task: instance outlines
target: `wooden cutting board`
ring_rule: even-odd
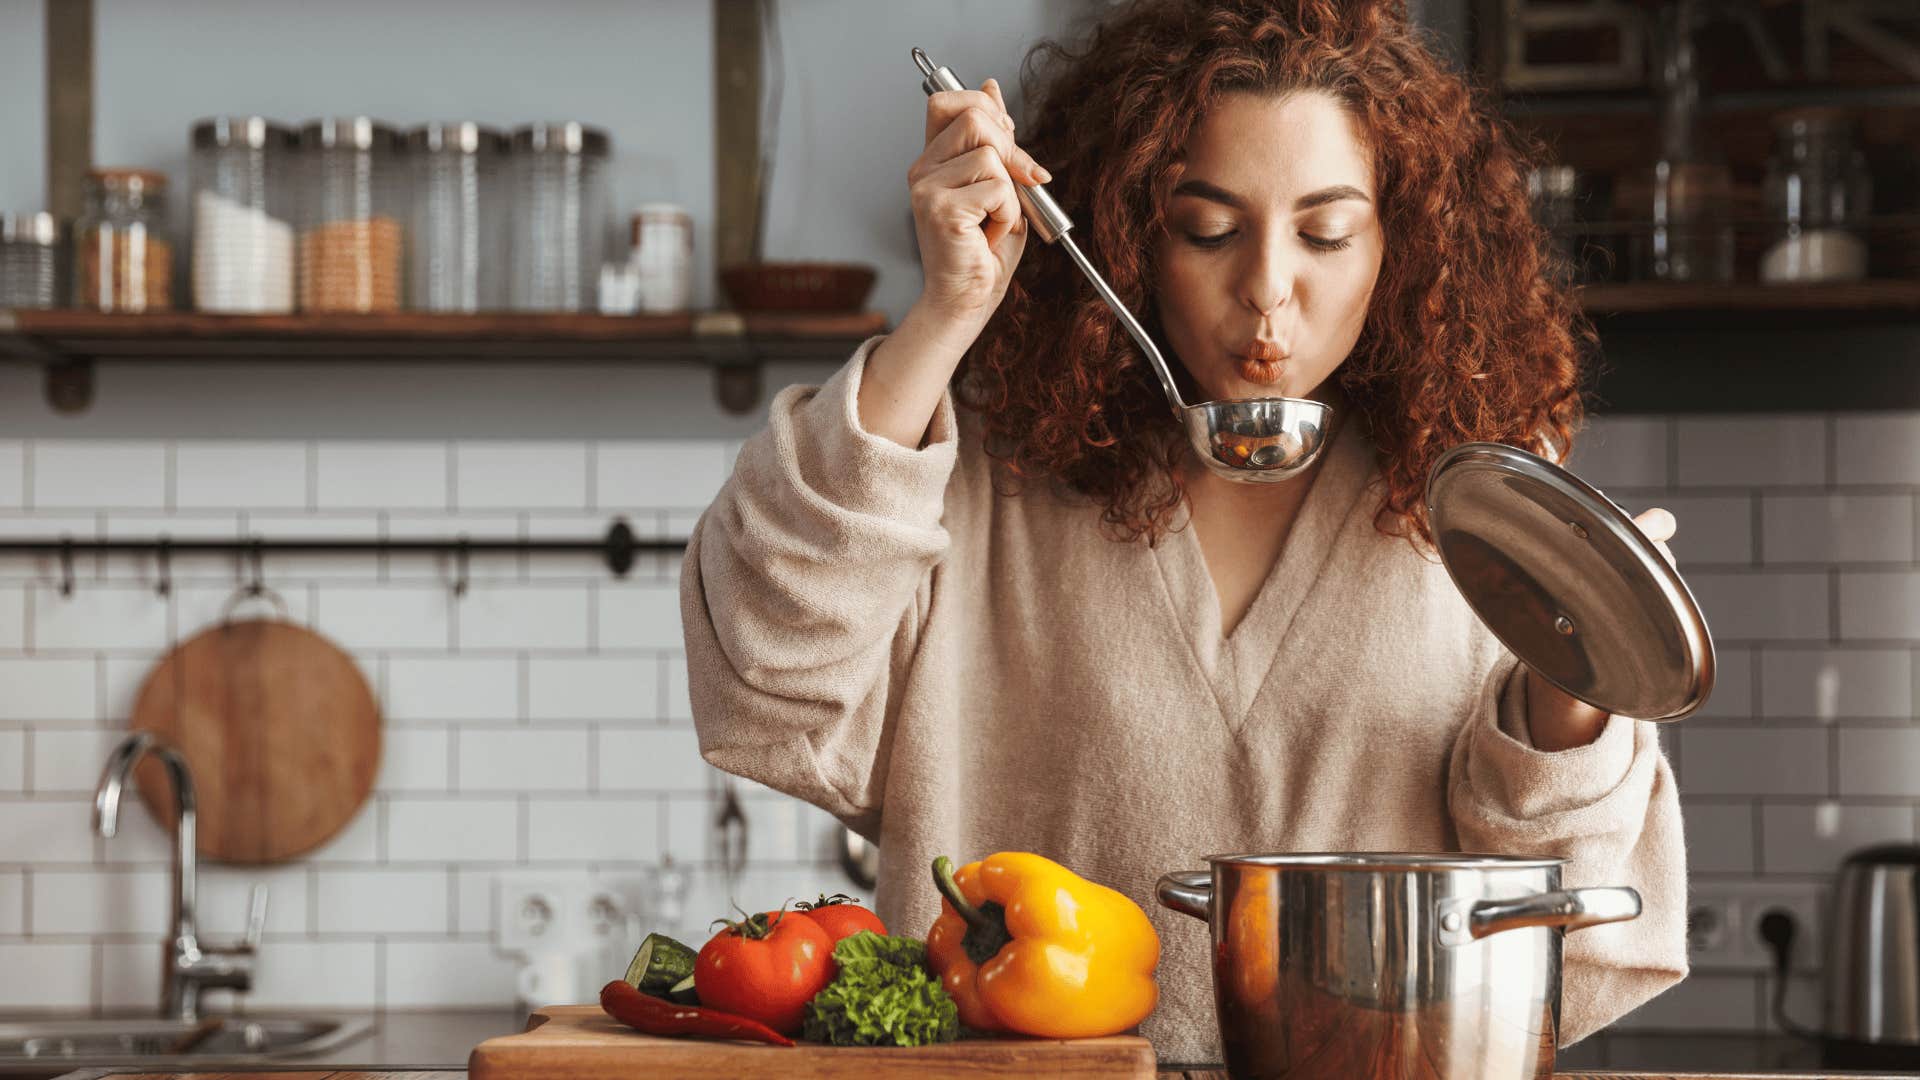
[[[351,820],[372,789],[380,757],[381,732],[377,701],[353,659],[324,637],[296,624],[274,619],[222,621],[175,648],[152,671],[138,693],[129,727],[159,733],[181,750],[191,769],[198,800],[198,851],[209,858],[236,863],[270,863],[298,857],[328,840]],[[163,827],[172,828],[173,796],[159,761],[148,759],[135,774],[146,807]]]
[[[673,1077],[677,1080],[888,1080],[895,1077],[1024,1078],[1043,1076],[1050,1080],[1154,1080],[1157,1071],[1152,1044],[1138,1035],[1072,1040],[1022,1039],[979,1039],[919,1048],[852,1048],[801,1044],[791,1048],[707,1040],[663,1038],[645,1035],[606,1016],[596,1004],[542,1007],[531,1014],[526,1032],[483,1041],[470,1053],[468,1080],[628,1080],[643,1076]]]

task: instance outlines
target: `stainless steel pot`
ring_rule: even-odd
[[[1641,899],[1630,887],[1559,890],[1562,859],[1463,854],[1342,853],[1209,856],[1211,870],[1166,874],[1157,885],[1161,904],[1210,923],[1217,1013],[1229,1073],[1238,1080],[1359,1076],[1489,1080],[1551,1077],[1559,1024],[1562,931],[1638,917]]]

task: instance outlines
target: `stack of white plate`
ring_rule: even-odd
[[[249,206],[205,189],[196,196],[192,269],[195,304],[202,311],[233,313],[284,313],[294,310],[294,232],[290,224],[272,217],[263,209]]]

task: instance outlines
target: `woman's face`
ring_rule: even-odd
[[[1166,234],[1159,240],[1157,310],[1166,343],[1199,385],[1202,400],[1277,396],[1310,397],[1349,354],[1363,326],[1383,252],[1371,163],[1355,122],[1333,97],[1317,91],[1280,96],[1235,93],[1223,97],[1199,125],[1185,148],[1186,170],[1169,200]]]

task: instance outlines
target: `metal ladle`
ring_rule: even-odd
[[[1014,184],[1031,227],[1043,241],[1064,248],[1148,359],[1178,420],[1200,460],[1214,473],[1240,482],[1269,483],[1289,480],[1310,466],[1325,444],[1331,418],[1331,408],[1314,400],[1282,397],[1220,400],[1186,405],[1168,365],[1149,335],[1069,236],[1073,223],[1042,185]],[[911,54],[923,77],[924,93],[965,90],[965,85],[948,67],[935,65],[923,50],[914,47]]]

